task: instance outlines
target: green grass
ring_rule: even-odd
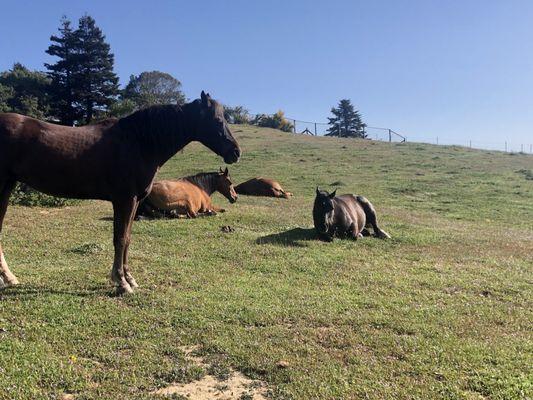
[[[253,127],[233,127],[245,152],[240,163],[229,168],[235,183],[259,175],[276,178],[295,196],[289,200],[242,197],[232,206],[218,194],[214,201],[228,210],[225,214],[193,220],[144,221],[135,223],[130,264],[141,287],[133,297],[115,298],[108,278],[112,260],[111,205],[92,200],[64,208],[30,208],[13,206],[9,209],[2,241],[8,262],[22,285],[0,292],[0,399],[59,398],[68,392],[80,399],[152,399],[151,392],[174,382],[190,382],[208,372],[186,360],[181,346],[199,345],[203,355],[213,362],[210,372],[223,376],[232,368],[268,383],[273,399],[523,399],[533,396],[532,290],[533,254],[533,156],[442,146],[301,137]],[[374,203],[383,228],[394,237],[388,241],[370,238],[323,243],[314,239],[311,211],[316,186],[364,195]],[[219,169],[222,161],[200,145],[191,145],[167,163],[159,175],[160,179]],[[224,234],[219,227],[229,224],[236,231]],[[287,368],[278,368],[280,360],[289,363]]]

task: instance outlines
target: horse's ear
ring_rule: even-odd
[[[219,169],[219,173],[221,173],[222,175],[223,171],[221,167],[220,166]]]
[[[201,99],[202,105],[207,106],[208,106],[209,100],[209,95],[207,94],[202,90],[201,95]]]
[[[336,193],[337,189],[335,189],[329,196],[330,198],[334,198],[336,195]]]
[[[319,187],[317,185],[316,190],[316,194],[319,195],[320,193]]]
[[[229,171],[227,167],[226,167],[223,173],[224,173],[225,176],[228,176],[229,175]]]

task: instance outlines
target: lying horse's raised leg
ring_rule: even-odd
[[[131,237],[131,233],[133,222],[135,218],[133,217],[136,215],[137,209],[139,206],[139,202],[136,202],[135,209],[130,220],[127,232],[126,244],[124,249],[123,262],[124,273],[126,281],[130,284],[131,288],[135,289],[139,286],[136,282],[129,270],[128,258],[128,254]]]
[[[8,181],[6,182],[0,183],[0,235],[1,235],[4,218],[7,210],[10,195],[15,185],[15,181]],[[0,289],[4,286],[8,286],[17,285],[19,282],[15,275],[11,272],[5,259],[2,247],[0,242]]]
[[[362,237],[362,233],[358,232],[357,224],[354,222],[352,222],[352,223],[348,229],[347,233],[353,240],[357,240],[358,238]]]
[[[114,219],[114,235],[113,240],[115,252],[114,261],[111,276],[117,286],[116,291],[118,295],[134,292],[129,282],[127,281],[124,269],[124,264],[125,252],[127,252],[129,231],[131,228],[131,221],[136,212],[137,201],[135,197],[118,201],[113,201]]]
[[[355,196],[358,202],[364,210],[366,218],[366,224],[371,225],[374,231],[374,235],[379,238],[390,238],[390,235],[379,227],[377,221],[377,217],[376,212],[373,206],[365,197],[361,196]]]

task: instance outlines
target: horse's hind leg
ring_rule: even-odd
[[[10,195],[15,185],[15,181],[8,181],[6,182],[0,182],[0,233],[1,235],[4,218],[7,210]],[[4,286],[10,286],[19,284],[18,280],[12,272],[11,272],[5,259],[2,247],[0,242],[0,289]]]
[[[364,210],[366,218],[366,225],[371,225],[374,231],[374,235],[379,238],[390,238],[390,235],[379,227],[378,225],[376,212],[373,206],[365,197],[361,196],[355,196],[358,202]]]

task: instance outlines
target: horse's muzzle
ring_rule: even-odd
[[[224,156],[224,162],[227,164],[232,164],[238,161],[240,157],[241,153],[240,149],[238,147]]]

